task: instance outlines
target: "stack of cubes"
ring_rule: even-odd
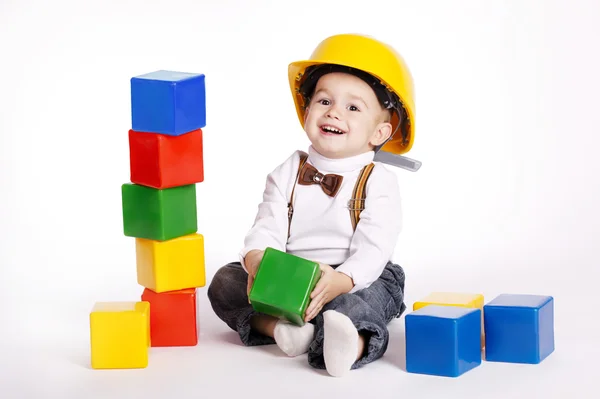
[[[405,316],[406,372],[449,377],[457,377],[481,365],[483,359],[489,362],[536,364],[540,363],[554,351],[554,300],[552,296],[527,294],[502,294],[485,304],[483,294],[446,292],[435,292],[413,304],[413,311]]]
[[[148,366],[148,347],[193,346],[198,342],[197,306],[196,297],[197,288],[205,286],[204,236],[198,233],[197,218],[196,184],[204,181],[203,143],[202,130],[206,126],[205,75],[162,70],[131,78],[131,105],[132,127],[129,131],[130,182],[122,185],[122,210],[124,235],[135,239],[137,282],[144,288],[139,301],[115,303],[97,303],[90,316],[92,368],[139,368]]]

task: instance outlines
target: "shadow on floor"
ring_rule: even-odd
[[[235,332],[231,331],[228,331],[216,334],[215,333],[214,339],[218,341],[227,343],[246,348],[240,340],[239,335]],[[279,348],[276,344],[269,344],[267,345],[260,345],[249,347],[247,349],[263,352],[276,357],[287,357]]]
[[[406,372],[406,353],[405,332],[403,328],[395,328],[390,330],[390,339],[388,349],[384,356],[381,360],[388,362]]]
[[[244,346],[240,339],[239,334],[233,331],[225,331],[225,332],[214,334],[214,340],[220,341],[239,346]]]
[[[73,353],[66,354],[65,358],[68,362],[74,365],[81,367],[85,369],[93,370],[91,366],[91,362],[90,355],[88,352],[83,353],[82,351],[76,351],[78,352],[73,351]]]

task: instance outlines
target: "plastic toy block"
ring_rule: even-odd
[[[91,365],[95,369],[145,368],[148,364],[148,351],[151,344],[150,329],[150,306],[148,302],[142,301],[140,302],[99,302],[95,304],[90,314]]]
[[[164,241],[160,241],[136,238],[136,255],[137,277],[137,283],[158,293],[201,287],[205,285],[205,263],[204,240],[202,234],[192,234]]]
[[[146,288],[141,295],[141,300],[150,302],[150,321],[151,347],[193,346],[197,345],[198,341],[197,319],[196,308],[196,288],[162,293],[158,293]]]
[[[320,278],[321,274],[319,264],[272,248],[266,248],[255,278],[249,297],[251,303],[255,311],[285,319],[297,325],[305,325],[304,316],[306,309],[310,302],[310,294]]]
[[[457,377],[480,365],[482,361],[482,356],[480,343],[481,329],[481,309],[438,305],[430,305],[408,314],[405,317],[406,363],[407,372],[414,373],[450,377]]]
[[[203,131],[199,129],[179,136],[172,136],[129,130],[130,178],[132,183],[160,189],[199,183],[204,180],[203,157]]]
[[[484,306],[484,327],[486,331],[486,349],[485,360],[495,362],[539,364],[555,350],[554,331],[554,298],[549,296],[522,294],[502,294]]]
[[[176,136],[205,127],[206,123],[206,109],[205,74],[200,74],[160,70],[131,78],[131,107],[132,129],[136,131],[149,132]]]
[[[485,332],[483,328],[483,314],[484,298],[483,294],[451,292],[432,292],[424,298],[418,301],[413,304],[413,311],[418,310],[426,306],[431,305],[450,306],[472,308],[481,309],[481,322],[482,328],[481,343],[481,347],[485,347]]]
[[[477,308],[483,311],[484,301],[484,296],[480,294],[446,292],[434,292],[419,301],[416,301],[413,305],[413,311],[418,310],[423,307],[434,304],[434,305],[447,306],[454,306],[472,308]]]
[[[195,184],[164,189],[157,189],[135,184],[127,183],[122,185],[123,229],[126,236],[163,241],[197,232],[197,215],[196,188]]]

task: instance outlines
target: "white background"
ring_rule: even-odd
[[[0,398],[171,397],[188,393],[191,397],[333,397],[414,398],[597,397],[598,320],[599,236],[599,180],[600,6],[596,1],[263,1],[222,0],[20,1],[3,0],[0,5],[0,340]],[[122,234],[120,184],[130,181],[127,133],[130,126],[130,77],[160,69],[206,73],[208,122],[205,131],[205,182],[198,185],[198,231],[205,236],[208,281],[220,265],[236,259],[261,197],[266,174],[296,149],[309,145],[296,118],[287,83],[287,63],[308,57],[319,41],[334,33],[362,32],[389,42],[404,56],[414,75],[417,97],[416,142],[409,156],[424,162],[419,173],[396,170],[402,186],[405,219],[395,258],[407,272],[407,305],[434,290],[484,293],[487,302],[500,293],[534,293],[555,296],[556,352],[540,365],[530,366],[486,363],[456,380],[407,374],[404,369],[404,318],[392,323],[390,349],[384,358],[340,380],[309,368],[305,357],[286,359],[274,347],[242,348],[235,334],[215,317],[206,299],[206,287],[199,289],[200,344],[193,348],[152,349],[149,368],[142,370],[98,371],[89,369],[89,312],[95,301],[138,300],[142,290],[136,283],[134,241]]]

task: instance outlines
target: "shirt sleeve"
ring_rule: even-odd
[[[379,278],[387,263],[392,256],[402,227],[402,216],[400,191],[396,175],[379,164],[375,165],[379,170],[374,169],[367,183],[366,192],[365,208],[360,215],[360,219],[351,241],[349,258],[336,269],[353,279],[354,286],[350,293],[366,288]]]
[[[244,242],[244,246],[239,253],[239,258],[243,268],[247,271],[244,259],[247,253],[254,249],[261,250],[265,250],[268,246],[281,251],[286,251],[288,224],[288,189],[293,183],[296,176],[299,163],[299,153],[297,151],[284,162],[277,167],[267,176],[262,201],[258,206],[258,210],[252,227],[245,236]]]

